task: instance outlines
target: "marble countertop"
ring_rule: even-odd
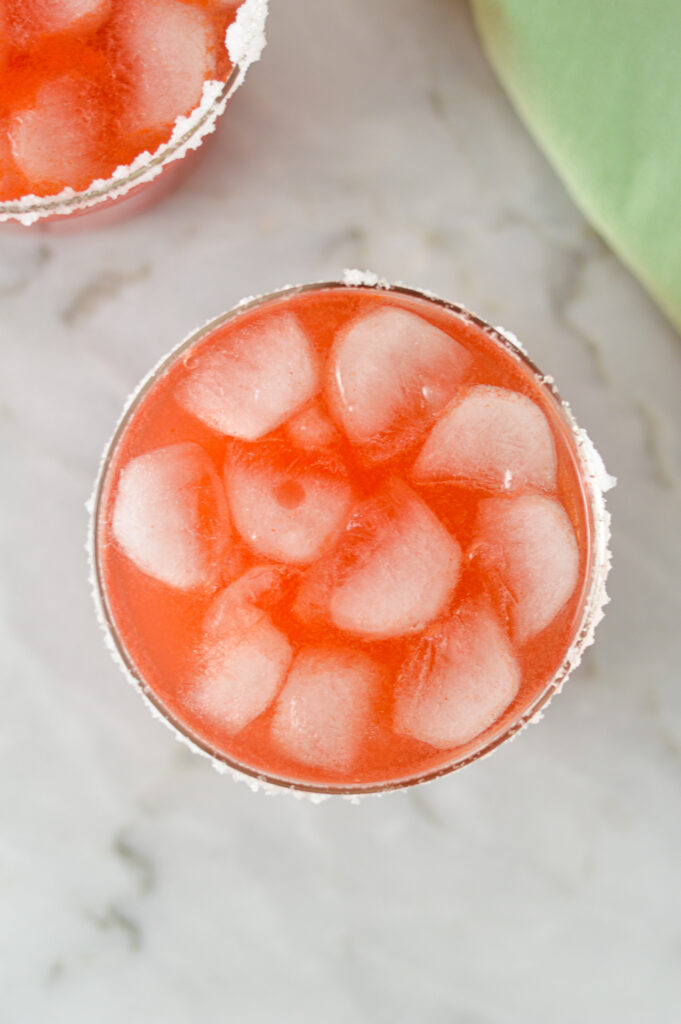
[[[677,1024],[681,1010],[681,924],[678,871],[681,860],[681,584],[681,341],[638,285],[588,227],[521,126],[485,63],[464,0],[345,0],[344,4],[290,0],[272,6],[267,51],[235,98],[206,157],[180,190],[150,211],[109,230],[64,236],[0,233],[0,650],[2,698],[0,871],[3,947],[0,959],[0,1020],[9,1024],[118,1024],[122,1021],[365,1024],[572,1024],[576,1022]],[[265,797],[218,775],[153,720],[106,653],[91,609],[84,550],[86,502],[103,446],[128,392],[148,367],[193,327],[246,295],[300,280],[336,277],[345,266],[370,267],[383,277],[437,290],[517,332],[538,364],[553,375],[621,483],[610,499],[614,522],[612,604],[586,659],[540,725],[474,768],[419,789],[351,805]]]

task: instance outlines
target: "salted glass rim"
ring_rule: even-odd
[[[206,755],[218,770],[231,772],[251,780],[253,784],[311,795],[356,797],[400,790],[440,778],[487,756],[534,721],[538,721],[547,705],[579,663],[583,652],[593,641],[595,628],[602,617],[606,601],[605,582],[610,568],[609,537],[609,518],[603,495],[605,488],[598,480],[599,457],[578,425],[555,385],[533,362],[512,335],[490,324],[463,306],[425,291],[382,281],[364,280],[359,283],[333,280],[288,286],[242,301],[197,329],[163,357],[140,382],[127,401],[102,457],[90,506],[89,552],[93,592],[99,619],[114,659],[156,715],[196,752]],[[99,558],[101,523],[100,511],[109,471],[119,443],[135,413],[151,388],[186,351],[232,320],[251,310],[297,294],[336,289],[381,291],[431,303],[476,326],[529,369],[540,387],[548,394],[565,429],[580,471],[580,482],[584,489],[587,509],[587,538],[589,557],[582,595],[582,611],[569,648],[561,664],[540,693],[512,722],[496,735],[489,737],[477,748],[444,764],[407,777],[363,784],[320,785],[271,775],[230,757],[196,735],[163,704],[146,681],[128,653],[116,627],[115,618],[109,606]]]
[[[189,154],[189,150],[198,148],[223,112],[228,101],[240,83],[252,61],[257,59],[257,51],[260,40],[255,39],[240,58],[234,61],[230,72],[225,80],[209,79],[204,80],[204,90],[211,85],[220,88],[207,104],[203,94],[201,101],[186,115],[176,119],[170,139],[162,144],[152,153],[141,151],[129,165],[116,168],[108,178],[95,180],[84,189],[76,191],[67,186],[60,193],[49,196],[28,195],[15,199],[0,201],[0,222],[24,222],[29,225],[47,216],[68,214],[90,208],[94,211],[98,205],[108,199],[123,199],[133,192],[135,187],[152,182],[172,160],[183,158]],[[261,5],[263,34],[261,39],[264,46],[264,27],[268,12],[268,0],[254,0]],[[188,121],[186,129],[174,138],[178,124],[183,120]],[[250,0],[243,0],[237,12]],[[229,56],[229,48],[225,39],[225,47]]]

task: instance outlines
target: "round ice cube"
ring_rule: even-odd
[[[396,686],[394,721],[395,730],[438,748],[447,749],[469,742],[492,725],[517,695],[521,679],[521,672],[505,633],[489,608],[465,602],[446,621],[432,628],[418,641],[415,650],[402,666]]]
[[[0,120],[0,200],[18,198],[25,190],[24,182],[15,163],[8,134],[7,122]]]
[[[263,556],[295,565],[310,564],[344,527],[352,502],[352,489],[346,480],[313,470],[280,467],[273,460],[229,456],[225,469],[225,480],[228,499],[236,529],[252,550]]]
[[[331,585],[329,604],[330,619],[337,628],[372,639],[388,638],[420,630],[444,610],[457,584],[461,558],[460,546],[422,500],[403,483],[396,481],[388,486],[378,498],[371,499],[356,510],[348,524],[339,552],[339,561],[348,566]]]
[[[571,596],[577,583],[579,572],[579,550],[570,519],[558,499],[541,495],[524,495],[515,497],[489,498],[480,503],[476,538],[472,550],[486,568],[492,588],[500,593],[510,618],[514,637],[521,643],[536,635],[549,625]]]
[[[85,79],[67,76],[45,83],[40,89],[33,105],[12,114],[9,121],[9,131],[13,155],[17,165],[29,181],[33,189],[57,189],[68,185],[78,190],[86,188],[98,174],[105,145],[106,119],[98,89]]]
[[[284,680],[293,656],[292,648],[285,634],[275,626],[267,613],[243,598],[254,582],[252,577],[240,593],[234,591],[239,581],[218,597],[207,618],[206,630],[190,692],[189,705],[228,734],[237,733],[262,713],[272,702]]]
[[[357,319],[339,334],[333,347],[328,394],[331,407],[350,440],[357,445],[368,446],[367,455],[376,460],[388,458],[412,444],[431,423],[461,385],[470,363],[469,353],[448,335],[413,313],[395,308],[384,308]]]
[[[537,404],[523,394],[497,387],[481,385],[472,388],[453,400],[431,431],[414,465],[413,475],[416,480],[455,480],[490,489],[511,491],[523,487],[555,489],[557,460],[554,439],[546,417]]]
[[[204,82],[215,75],[217,42],[209,14],[199,6],[177,0],[123,0],[117,7],[115,35],[120,52],[120,60],[131,86],[124,116],[124,127],[128,132],[165,129],[181,115],[186,115],[200,103]]]
[[[271,734],[276,745],[290,757],[302,763],[330,770],[347,771],[355,764],[367,739],[371,736],[372,719],[381,677],[381,669],[367,656],[357,651],[327,648],[304,648],[295,658],[286,682],[275,706]]]
[[[190,412],[219,433],[247,440],[256,440],[277,427],[314,396],[318,387],[317,360],[313,349],[297,318],[289,314],[276,314],[265,317],[233,334],[222,347],[215,346],[193,358],[194,364],[190,373],[177,392],[178,401]]]
[[[305,450],[312,450],[322,448],[332,444],[337,437],[337,432],[332,422],[321,407],[319,403],[315,402],[290,418],[286,424],[286,432],[290,440],[295,446]]]
[[[221,482],[209,457],[199,445],[192,442],[183,442],[133,458],[122,470],[114,503],[112,528],[115,539],[128,557],[144,572],[171,586],[188,589],[214,583],[220,572],[220,561],[230,540],[228,511]]]
[[[223,635],[241,624],[250,625],[258,606],[267,607],[279,598],[286,578],[287,571],[283,566],[259,565],[251,568],[241,574],[220,593],[211,604],[204,623],[204,631],[213,638]]]
[[[11,0],[10,8],[15,37],[20,43],[39,36],[63,32],[76,33],[96,31],[106,21],[112,10],[112,0]]]

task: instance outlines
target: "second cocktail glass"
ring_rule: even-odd
[[[59,5],[38,0],[0,0],[0,220],[30,225],[38,221],[60,221],[125,203],[121,212],[132,212],[167,190],[180,174],[180,160],[202,143],[253,61],[258,59],[263,48],[267,0],[249,0],[207,3],[202,0],[67,0]]]

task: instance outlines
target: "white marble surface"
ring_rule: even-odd
[[[464,0],[287,0],[272,9],[269,48],[228,111],[219,137],[193,178],[161,206],[111,230],[69,237],[0,234],[0,652],[2,695],[0,877],[1,893],[0,1020],[10,1024],[222,1021],[411,1024],[571,1024],[575,1021],[674,1024],[680,1017],[681,661],[681,342],[637,285],[590,231],[519,124],[484,62]],[[245,295],[297,280],[336,276],[345,265],[369,266],[389,278],[432,288],[517,331],[541,366],[553,374],[621,481],[610,500],[615,526],[611,609],[585,662],[539,726],[476,767],[423,789],[352,805],[337,800],[320,806],[257,794],[216,774],[153,720],[105,653],[90,606],[84,554],[85,504],[103,445],[128,391],[149,366],[192,327]]]

